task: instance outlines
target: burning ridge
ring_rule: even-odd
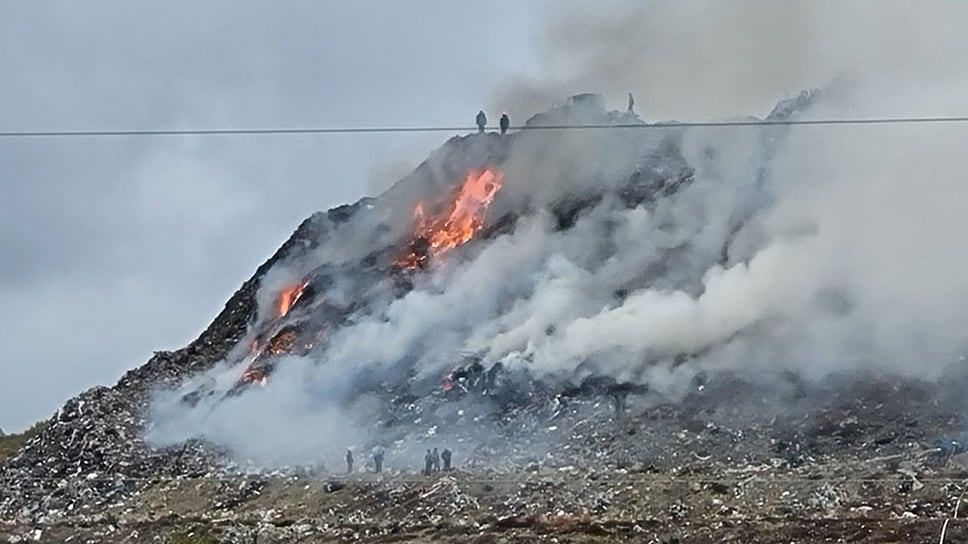
[[[227,361],[236,377],[229,390],[218,393],[210,380],[183,394],[183,401],[192,405],[209,396],[231,397],[242,395],[251,385],[266,386],[280,363],[290,356],[323,357],[332,332],[373,311],[374,304],[385,303],[385,297],[373,296],[372,287],[389,279],[394,286],[391,298],[400,299],[412,290],[415,282],[473,240],[491,240],[514,231],[520,219],[533,213],[529,204],[501,207],[500,217],[488,213],[493,203],[500,200],[505,180],[503,165],[514,147],[515,137],[497,138],[487,135],[455,138],[444,147],[473,148],[484,137],[485,156],[448,165],[446,176],[450,179],[436,185],[444,190],[417,198],[409,228],[381,249],[362,256],[357,262],[321,263],[297,280],[280,286],[272,296],[271,311],[252,322],[248,336],[239,342],[246,347]],[[548,384],[527,372],[518,372],[516,379],[528,382],[529,395],[520,395],[507,377],[508,371],[500,361],[487,360],[482,354],[456,357],[442,377],[418,377],[407,369],[397,374],[402,378],[394,389],[399,397],[410,395],[405,390],[442,393],[447,399],[468,388],[467,380],[486,366],[489,386],[477,391],[496,399],[503,411],[544,398],[583,395],[611,396],[617,399],[632,393],[644,393],[648,388],[602,376],[577,376]],[[674,133],[664,138],[619,187],[591,188],[563,195],[549,206],[558,231],[570,230],[579,218],[609,198],[618,200],[625,209],[654,205],[658,199],[667,198],[691,184],[695,173],[678,151],[678,135]],[[343,304],[327,299],[327,287],[336,282],[344,283]],[[387,388],[380,379],[356,385],[356,394]],[[370,204],[345,217],[349,223],[374,206]],[[574,98],[571,107],[587,108],[588,97]],[[556,122],[540,115],[529,122]],[[444,157],[448,159],[465,154],[451,150]],[[426,176],[426,162],[416,173]],[[397,186],[381,198],[389,200]],[[615,294],[620,299],[625,295],[621,290]],[[469,383],[479,385],[479,377]]]

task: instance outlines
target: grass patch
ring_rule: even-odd
[[[206,529],[194,529],[192,530],[183,530],[173,533],[168,540],[169,544],[219,544],[220,541],[209,533]]]
[[[0,434],[0,465],[11,457],[28,441],[33,437],[40,433],[47,425],[47,421],[42,421],[36,423],[23,432],[19,433],[6,435]]]

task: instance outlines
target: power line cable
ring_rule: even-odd
[[[379,134],[398,133],[467,132],[475,132],[477,127],[455,126],[398,126],[394,127],[295,127],[204,129],[152,129],[0,131],[0,138],[104,137],[191,136],[271,135]],[[739,120],[696,122],[676,122],[597,124],[561,124],[516,126],[509,129],[515,131],[596,130],[632,129],[637,130],[691,128],[794,126],[894,125],[911,124],[951,124],[968,122],[968,116],[948,116],[944,117],[915,117],[779,120]]]

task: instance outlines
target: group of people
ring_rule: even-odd
[[[452,452],[446,448],[440,453],[436,447],[431,450],[428,449],[425,456],[425,467],[422,474],[429,475],[434,472],[440,472],[442,464],[444,472],[452,470]],[[377,448],[372,455],[375,473],[381,473],[385,454],[383,448]],[[345,457],[347,474],[353,473],[354,465],[354,457],[351,449],[347,449]]]
[[[477,114],[476,121],[480,134],[484,132],[487,121],[487,117],[484,111],[482,110]],[[507,113],[503,113],[499,121],[500,131],[502,135],[506,134],[510,126],[510,122]]]
[[[433,450],[428,449],[425,455],[425,467],[423,473],[425,475],[429,475],[434,472],[441,472],[441,461],[443,461],[443,471],[450,471],[451,469],[452,452],[448,449],[445,448],[442,452],[438,452],[438,448],[434,447]]]

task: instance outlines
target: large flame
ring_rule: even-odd
[[[495,169],[486,169],[479,173],[474,171],[468,173],[457,194],[448,214],[427,219],[422,203],[418,203],[415,209],[415,236],[408,249],[408,254],[398,260],[397,264],[407,268],[419,266],[429,257],[438,256],[469,241],[483,226],[486,211],[503,183],[503,175]]]
[[[502,175],[494,170],[488,169],[479,174],[472,172],[467,175],[454,202],[452,211],[446,219],[427,222],[423,221],[423,231],[420,236],[426,238],[435,254],[439,254],[465,243],[473,237],[483,224],[485,212],[502,184]]]
[[[446,213],[428,217],[421,202],[414,209],[415,225],[413,237],[408,245],[407,254],[397,260],[396,265],[406,268],[415,268],[424,264],[429,258],[438,256],[469,241],[483,227],[486,211],[502,185],[502,174],[494,169],[486,169],[480,172],[472,171],[468,173]],[[268,339],[261,334],[252,339],[249,346],[248,364],[236,384],[240,386],[251,383],[266,384],[272,365],[265,365],[266,358],[292,353],[301,334],[293,327],[284,327]],[[277,313],[274,323],[279,324],[301,297],[309,283],[305,280],[297,284],[289,285],[280,291],[275,308]],[[329,330],[325,327],[312,337],[302,341],[301,346],[306,353],[318,342],[326,342]]]
[[[278,316],[283,317],[287,314],[294,304],[298,301],[309,282],[303,281],[303,282],[285,287],[281,292],[278,299],[277,308]]]

